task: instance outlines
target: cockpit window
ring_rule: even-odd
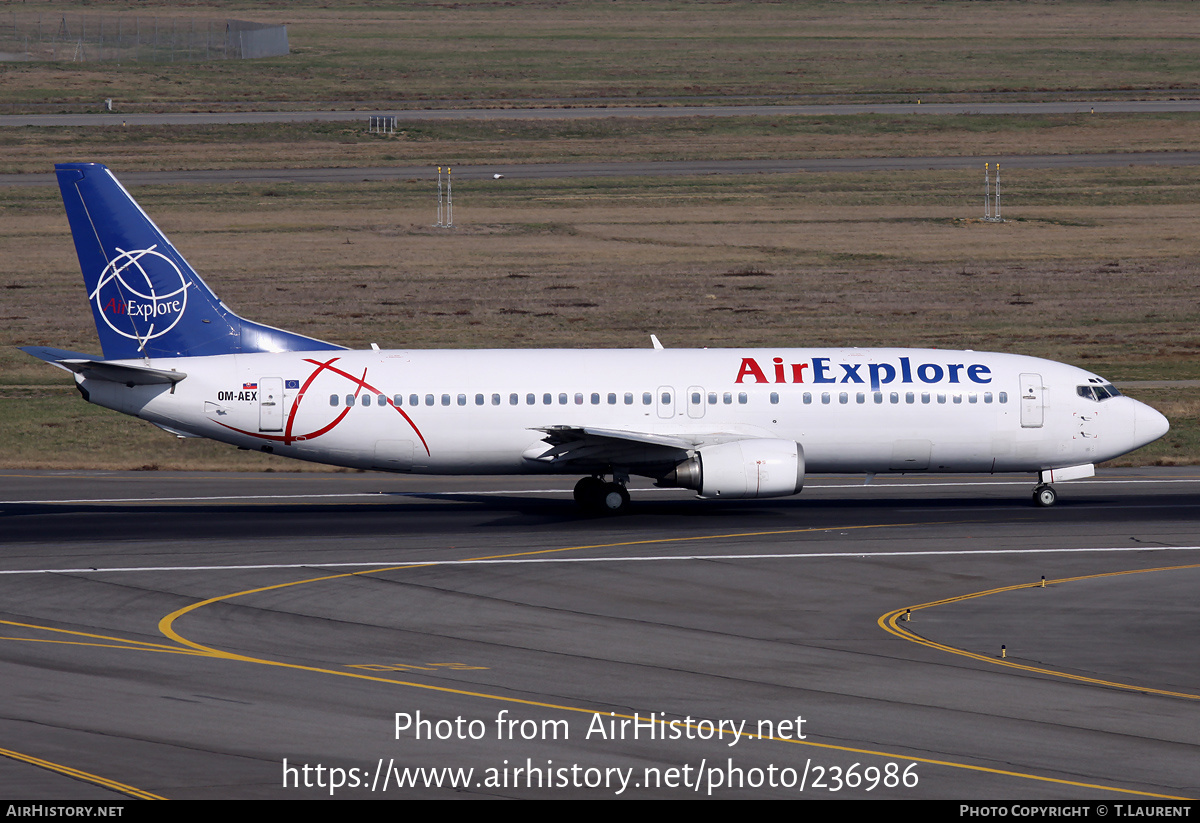
[[[1096,401],[1103,401],[1113,397],[1121,396],[1121,393],[1111,384],[1101,384],[1099,385],[1083,385],[1077,386],[1077,394],[1081,397]]]

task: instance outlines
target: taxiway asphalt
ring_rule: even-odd
[[[634,490],[634,512],[618,519],[579,516],[564,478],[448,478],[345,474],[0,473],[0,738],[0,796],[44,799],[115,798],[140,792],[168,798],[465,797],[798,797],[1129,800],[1200,795],[1200,603],[1200,473],[1191,468],[1104,471],[1098,479],[1061,485],[1059,506],[1034,509],[1027,478],[926,476],[813,478],[797,499],[710,503],[678,491]]]

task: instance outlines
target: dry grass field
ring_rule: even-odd
[[[912,156],[979,156],[1195,150],[1200,144],[1200,115],[1189,113],[1163,114],[952,116],[702,117],[527,121],[430,121],[409,125],[396,135],[369,134],[366,115],[360,123],[319,123],[242,125],[0,129],[0,173],[44,173],[56,162],[104,162],[124,171],[230,168],[279,168],[497,164],[574,161],[647,160],[700,160]]]
[[[708,99],[884,99],[993,93],[1083,95],[1134,89],[1164,96],[1195,88],[1200,55],[1195,46],[1193,4],[1131,0],[1036,2],[886,2],[874,0],[791,0],[781,3],[650,0],[511,0],[507,2],[402,2],[382,0],[330,4],[313,0],[173,3],[124,0],[85,4],[29,0],[2,8],[11,17],[42,14],[47,27],[66,13],[116,13],[161,18],[230,17],[288,25],[292,54],[285,58],[188,64],[15,63],[2,67],[5,103],[11,106],[95,106],[106,96],[131,107],[301,105],[319,101],[425,106],[429,103],[504,105],[509,102],[639,100],[670,103]]]
[[[1200,167],[1004,171],[1006,224],[982,223],[982,171],[455,182],[456,229],[435,229],[434,189],[428,182],[140,187],[133,193],[228,304],[254,319],[353,346],[416,347],[646,347],[653,332],[669,346],[807,345],[908,345],[1013,351],[1077,363],[1116,380],[1200,378]],[[386,101],[391,105],[637,100],[690,103],[722,99],[978,99],[982,92],[1018,97],[1183,94],[1199,85],[1189,3],[1086,3],[467,3],[251,4],[212,2],[180,7],[137,3],[139,13],[218,14],[289,23],[294,56],[275,60],[163,66],[0,64],[0,109],[79,108],[109,95],[134,108],[299,106],[316,101]],[[54,162],[98,159],[117,170],[547,162],[570,160],[711,159],[1198,150],[1195,115],[1034,117],[749,117],[420,123],[391,138],[371,135],[355,124],[0,130],[0,172],[44,171]],[[46,344],[94,352],[97,347],[61,203],[51,187],[0,189],[0,464],[9,467],[312,468],[171,435],[81,402],[66,376],[14,350],[17,345]],[[1144,462],[1200,462],[1200,390],[1146,389],[1139,394],[1172,417],[1170,436],[1129,459]],[[22,9],[96,8],[29,2]]]

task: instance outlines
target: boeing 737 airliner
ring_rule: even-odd
[[[1093,476],[1095,464],[1148,444],[1169,430],[1161,413],[1118,392],[1108,381],[1078,368],[1032,357],[964,351],[847,348],[722,350],[669,350],[656,344],[644,350],[353,350],[242,319],[220,301],[106,167],[96,164],[61,164],[56,170],[104,357],[31,346],[24,351],[72,372],[84,400],[144,419],[180,436],[204,437],[263,452],[348,467],[397,472],[456,474],[564,473],[581,475],[574,497],[587,510],[619,512],[630,504],[626,484],[631,475],[650,477],[660,485],[693,489],[703,498],[764,498],[797,494],[808,472],[1037,472],[1034,502],[1047,507],[1057,499],[1052,482]]]

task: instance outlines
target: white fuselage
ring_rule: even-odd
[[[1150,407],[1120,395],[1100,400],[1080,394],[1078,387],[1104,383],[1094,375],[1069,365],[1018,355],[914,349],[767,349],[691,350],[421,350],[294,352],[155,359],[153,368],[187,373],[176,385],[125,386],[113,382],[78,378],[92,402],[186,433],[295,458],[357,468],[451,474],[499,474],[565,470],[539,461],[549,427],[590,427],[642,436],[668,435],[699,447],[738,438],[792,440],[802,445],[807,472],[968,471],[1032,471],[1099,462],[1133,450],[1166,432],[1166,420]],[[636,453],[623,468],[638,473]]]

